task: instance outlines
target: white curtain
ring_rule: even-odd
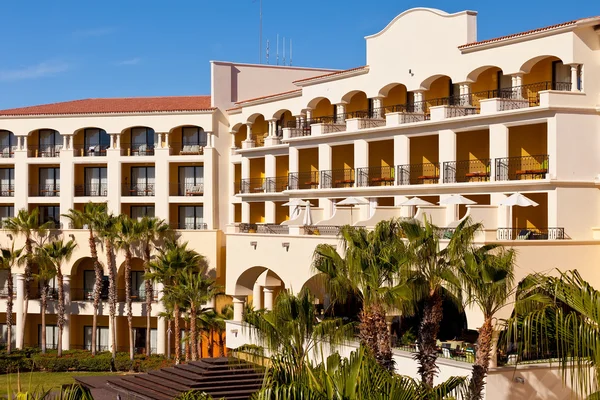
[[[14,189],[14,168],[2,168],[0,171],[0,189],[5,195],[9,193]]]
[[[56,168],[40,168],[40,184],[42,192],[40,195],[47,196],[55,196],[60,184],[60,169]]]
[[[96,344],[97,342],[97,350],[104,351],[108,350],[109,331],[108,327],[97,327]],[[91,346],[92,326],[84,326],[84,346],[86,350],[91,350]]]
[[[143,194],[144,190],[153,189],[155,181],[155,172],[154,167],[136,167],[132,169],[132,183],[139,194]]]
[[[101,196],[105,194],[107,190],[107,167],[91,167],[87,168],[85,174],[87,191],[86,195],[93,196]]]
[[[157,349],[157,329],[151,329],[150,332],[150,349],[151,353],[156,353]]]

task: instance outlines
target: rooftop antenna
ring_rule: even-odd
[[[285,41],[285,37],[283,37],[283,63],[282,65],[286,66],[286,50]]]
[[[279,34],[277,34],[276,51],[276,65],[279,65]]]
[[[262,0],[259,0],[259,64],[263,63],[262,62]]]
[[[290,52],[289,65],[292,66],[292,39],[290,39]]]
[[[266,44],[266,64],[269,64],[269,43],[270,45],[269,39],[267,39]]]

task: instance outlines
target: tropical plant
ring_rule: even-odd
[[[215,328],[218,339],[219,357],[225,357],[225,342],[226,320],[233,320],[233,307],[230,303],[221,308],[220,312],[216,314],[214,321]]]
[[[147,275],[150,271],[151,253],[158,242],[163,240],[169,236],[169,226],[164,220],[154,217],[145,216],[136,223],[139,234],[138,240],[141,247],[144,261],[144,270]],[[144,286],[146,297],[146,337],[150,337],[151,325],[151,316],[153,296],[153,285],[151,279],[145,279]],[[146,341],[146,354],[150,354],[150,341]]]
[[[51,221],[40,224],[39,212],[39,208],[34,208],[31,212],[24,209],[19,210],[16,216],[8,219],[4,221],[4,228],[13,234],[23,236],[25,240],[24,250],[25,250],[24,258],[20,259],[25,263],[24,276],[24,284],[25,288],[23,302],[22,331],[20,337],[19,348],[23,348],[26,326],[26,319],[27,319],[32,277],[32,267],[34,255],[34,245],[37,245],[36,237],[43,237],[52,225]]]
[[[363,228],[343,227],[340,232],[343,257],[340,255],[334,246],[323,244],[316,246],[313,259],[313,267],[324,280],[325,287],[334,302],[345,302],[349,297],[358,298],[362,303],[362,309],[360,313],[359,335],[361,341],[383,367],[391,370],[393,366],[389,332],[386,319],[387,312],[393,308],[410,308],[411,304],[404,301],[410,297],[407,285],[397,279],[404,257],[404,247],[400,237],[400,225],[396,220],[378,222],[373,232]]]
[[[534,274],[527,277],[519,285],[514,317],[509,321],[509,340],[520,341],[523,355],[550,354],[559,359],[559,366],[563,372],[563,379],[570,382],[577,397],[600,398],[600,389],[598,385],[600,374],[600,292],[585,281],[577,270],[567,271],[556,270],[556,276]]]
[[[320,343],[328,343],[330,347],[334,348],[336,344],[342,343],[353,336],[354,330],[354,324],[343,324],[341,319],[330,319],[318,320],[314,299],[306,289],[296,296],[286,291],[281,292],[277,297],[272,311],[263,310],[251,312],[245,315],[245,321],[251,337],[255,336],[272,354],[286,354],[293,368],[301,369],[310,353],[314,351]]]
[[[424,300],[423,312],[418,333],[418,351],[416,355],[416,359],[419,365],[418,372],[423,383],[429,388],[433,387],[433,381],[437,371],[437,348],[436,343],[443,312],[443,299],[453,301],[459,308],[462,304],[461,282],[457,274],[458,267],[463,261],[464,256],[471,248],[475,232],[481,228],[481,224],[474,224],[468,219],[461,221],[451,234],[449,241],[446,247],[442,249],[440,239],[450,233],[432,224],[425,218],[423,223],[414,219],[400,221],[401,232],[408,242],[406,251],[407,261],[402,268],[401,274],[404,280],[410,288],[411,301],[414,305]]]
[[[189,390],[191,391],[184,392],[179,395],[174,399],[176,400],[213,400],[213,397],[206,393],[199,390]]]
[[[7,337],[7,346],[6,350],[7,354],[10,354],[12,350],[12,335],[13,317],[12,312],[14,304],[14,289],[12,271],[13,267],[21,255],[22,249],[14,249],[14,243],[12,249],[2,248],[0,250],[0,270],[4,270],[7,271],[7,296],[6,315]]]
[[[460,266],[459,274],[466,297],[466,304],[478,306],[482,312],[484,320],[479,332],[476,356],[468,391],[467,400],[479,400],[483,398],[483,390],[488,370],[492,346],[494,328],[493,323],[494,315],[506,304],[510,297],[514,295],[514,274],[515,252],[511,250],[498,249],[496,245],[487,245],[474,249],[464,255],[464,262]]]
[[[134,344],[133,321],[131,287],[132,250],[133,246],[137,243],[141,233],[140,227],[136,222],[125,215],[120,215],[115,226],[116,233],[116,237],[115,245],[116,249],[123,250],[125,254],[125,259],[124,263],[125,267],[125,289],[126,311],[129,335],[129,348],[130,360],[133,361],[134,357]]]
[[[73,227],[79,229],[87,229],[89,234],[88,243],[90,250],[90,255],[93,263],[95,275],[95,281],[93,293],[93,312],[91,342],[91,351],[94,356],[97,350],[97,320],[101,296],[102,284],[104,273],[103,268],[98,259],[97,247],[96,242],[96,237],[99,232],[99,222],[107,211],[107,203],[95,203],[89,202],[84,205],[83,210],[70,209],[68,214],[63,215],[70,220]]]

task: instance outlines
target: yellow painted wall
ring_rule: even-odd
[[[264,157],[262,158],[254,158],[250,159],[250,178],[256,179],[265,177],[265,161]]]
[[[234,205],[234,222],[241,222],[242,219],[241,214],[242,216],[241,207],[241,203],[237,203],[235,204]]]
[[[354,147],[351,143],[350,145],[332,146],[332,170],[350,169],[354,169]]]
[[[278,225],[279,224],[285,221],[289,220],[289,207],[285,207],[281,205],[285,203],[283,202],[276,202],[275,204],[276,210],[275,221]]]
[[[526,196],[539,204],[537,207],[513,207],[513,228],[548,228],[548,204],[547,193],[527,193]]]
[[[498,72],[500,69],[496,67],[493,67],[486,70],[479,75],[476,82],[472,83],[471,88],[471,92],[474,93],[483,91],[494,90],[498,89]]]
[[[522,81],[524,85],[534,83],[552,81],[552,62],[559,59],[555,57],[550,57],[540,61],[534,65],[529,73],[524,75]]]
[[[250,204],[249,202],[250,208],[250,223],[264,223],[265,221],[265,203],[263,202],[251,202]]]
[[[318,117],[329,116],[334,115],[335,112],[333,107],[328,99],[321,99],[317,104],[313,111],[312,116],[314,117]]]
[[[456,160],[458,161],[473,160],[485,160],[489,159],[489,130],[483,130],[464,132],[460,132],[456,134],[457,155]]]
[[[236,147],[240,148],[242,147],[242,143],[245,139],[246,141],[247,133],[247,126],[244,124],[239,127],[237,132],[235,134],[235,143]]]
[[[319,170],[318,163],[318,148],[311,148],[307,149],[299,149],[299,172],[310,172]]]
[[[542,155],[547,154],[547,123],[542,124],[528,125],[509,127],[509,157],[527,156]]]
[[[84,315],[72,315],[70,323],[70,339],[71,345],[75,348],[83,348],[84,344],[84,326],[93,326],[92,316]],[[109,325],[108,316],[98,316],[97,325],[99,327],[108,327]]]
[[[438,135],[428,135],[430,136],[410,137],[410,164],[437,163],[439,159]]]
[[[387,207],[394,206],[394,198],[392,197],[379,197],[378,199],[377,197],[378,206],[383,206]]]
[[[241,164],[235,164],[234,167],[234,181],[236,189],[236,191],[240,184],[241,178]]]
[[[289,156],[285,155],[286,156],[277,156],[276,159],[276,177],[284,177],[288,175],[289,169]]]
[[[282,128],[284,128],[286,127],[288,122],[293,121],[295,121],[295,119],[293,115],[292,115],[290,111],[285,111],[283,114],[283,124]]]
[[[368,110],[368,100],[366,95],[364,92],[360,92],[353,95],[350,101],[346,106],[346,112],[363,111]]]
[[[395,86],[390,90],[385,98],[383,98],[383,106],[387,107],[395,105],[406,104],[407,96],[406,87],[400,84]]]
[[[84,140],[85,138],[84,131],[83,129],[78,131],[77,132],[73,137],[73,146],[77,148],[83,147],[84,145]]]
[[[430,86],[429,90],[425,91],[424,94],[425,100],[435,99],[439,98],[448,97],[449,95],[449,87],[450,77],[443,76],[435,80]]]
[[[38,346],[38,327],[41,323],[41,316],[38,314],[28,314],[26,322],[24,341],[26,346]],[[57,316],[54,314],[46,314],[46,325],[56,325],[57,321]],[[15,330],[12,331],[15,332]]]
[[[369,166],[372,167],[394,166],[394,145],[393,140],[384,140],[380,141],[369,142]]]

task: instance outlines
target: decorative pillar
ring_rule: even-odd
[[[512,86],[513,98],[516,99],[521,99],[522,97],[522,92],[521,88],[522,84],[522,78],[523,74],[521,73],[516,73],[518,74],[513,74],[511,77]]]
[[[306,111],[306,118],[308,122],[307,122],[309,125],[312,118],[312,110],[311,108],[307,108]]]
[[[22,146],[23,141],[21,136],[17,136],[16,139],[17,137],[17,150],[23,150],[23,144]]]
[[[62,135],[63,143],[62,149],[64,150],[68,150],[68,146],[67,135]]]
[[[25,285],[25,279],[22,273],[15,274],[16,278],[16,300],[14,306],[14,311],[16,315],[16,323],[13,327],[14,331],[16,346],[17,349],[21,349],[24,348],[24,339],[22,335],[23,331],[23,323],[24,325],[23,316],[24,301]]]
[[[295,116],[296,122],[296,128],[302,128],[303,126],[303,119],[302,115],[298,115],[300,116]]]
[[[116,147],[117,149],[121,149],[121,134],[117,134],[116,137]]]
[[[164,133],[159,132],[157,133],[158,137],[158,140],[159,144],[158,148],[163,148],[163,138]]]
[[[212,144],[213,139],[213,135],[212,132],[205,132],[207,136],[207,142],[205,146],[207,148],[212,148],[213,146],[213,142]]]
[[[261,284],[255,283],[253,289],[253,295],[252,304],[255,310],[258,310],[263,308],[262,301],[262,289],[260,285]]]
[[[23,136],[23,148],[24,150],[28,150],[28,136]]]
[[[247,128],[247,134],[246,141],[252,141],[252,123],[248,123],[246,124]]]
[[[158,355],[164,355],[166,352],[166,324],[166,320],[162,317],[157,317],[157,346],[156,350]]]
[[[579,91],[578,82],[579,81],[578,76],[579,68],[579,64],[572,64],[570,65],[571,71],[571,91],[573,92],[577,92]]]
[[[109,148],[113,149],[115,146],[115,135],[113,134],[109,134]]]
[[[341,103],[337,104],[336,105],[336,121],[334,121],[338,124],[342,124],[345,123],[346,112],[345,111],[345,104]]]
[[[70,332],[71,310],[71,294],[70,275],[63,275],[64,299],[64,304],[65,310],[63,330],[62,337],[62,350],[70,350]]]
[[[238,322],[242,322],[243,320],[244,308],[245,300],[245,296],[233,296],[233,321]]]
[[[233,130],[229,132],[231,136],[231,147],[232,149],[236,148],[235,137],[235,136],[237,132]]]
[[[468,106],[472,105],[471,90],[471,84],[469,83],[465,83],[461,85],[460,84],[461,89],[460,98],[460,105],[464,106]]]
[[[263,290],[264,304],[264,308],[268,311],[272,311],[273,309],[274,291],[273,289],[268,287],[264,287]]]
[[[165,137],[164,135],[165,141],[165,147],[168,148],[170,147],[169,134],[169,132],[166,132],[164,133]]]

